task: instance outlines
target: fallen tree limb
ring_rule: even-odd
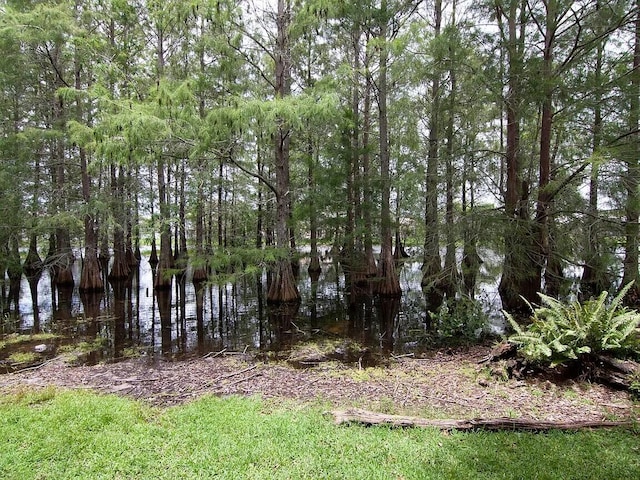
[[[587,370],[592,380],[618,389],[629,390],[633,382],[633,377],[640,374],[640,364],[636,362],[620,360],[615,358],[601,355],[593,356],[590,362],[587,362]]]
[[[11,375],[15,375],[29,371],[37,370],[63,357],[62,355],[59,355],[55,357],[45,361],[39,364],[24,368],[11,372],[10,373]]]
[[[474,430],[478,429],[495,431],[508,430],[540,431],[557,430],[574,430],[600,428],[630,427],[636,424],[632,421],[607,422],[603,421],[583,421],[563,422],[541,421],[526,419],[516,419],[505,417],[500,418],[459,420],[451,419],[429,419],[417,417],[384,414],[357,409],[339,410],[329,412],[333,415],[336,424],[353,423],[368,425],[383,425],[401,427],[429,427],[447,431],[454,430]]]
[[[242,374],[255,369],[257,368],[257,365],[251,365],[251,366],[235,372],[221,376],[216,379],[211,383],[216,383],[229,378]]]

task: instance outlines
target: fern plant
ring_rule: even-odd
[[[622,305],[622,300],[630,288],[630,283],[616,295],[609,304],[609,292],[602,292],[598,298],[583,303],[575,302],[568,304],[540,293],[542,305],[537,308],[531,307],[533,311],[532,323],[525,328],[521,327],[510,314],[504,312],[515,333],[508,340],[518,345],[520,353],[530,361],[555,365],[578,359],[583,355],[605,353],[621,354],[630,352],[640,354],[637,331],[640,326],[640,313]]]

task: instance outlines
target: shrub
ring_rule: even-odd
[[[430,312],[431,320],[434,327],[436,336],[438,340],[449,343],[456,342],[462,343],[475,342],[485,334],[488,321],[487,314],[484,312],[480,303],[466,296],[463,296],[458,298],[447,300],[434,312]]]
[[[582,303],[576,301],[568,304],[539,293],[543,306],[533,309],[532,323],[525,328],[521,327],[509,314],[504,312],[515,332],[508,340],[518,345],[520,353],[527,359],[534,362],[550,363],[553,365],[562,364],[588,354],[609,353],[615,355],[636,354],[640,353],[636,329],[640,326],[640,313],[622,306],[622,300],[630,288],[631,283],[622,289],[609,304],[609,292],[602,292],[598,298]]]

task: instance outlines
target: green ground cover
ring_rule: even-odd
[[[200,478],[259,479],[528,479],[640,479],[640,443],[637,432],[628,430],[536,433],[504,432],[445,433],[429,429],[395,429],[384,427],[336,426],[322,412],[322,408],[255,399],[206,397],[184,406],[160,409],[115,396],[104,396],[82,391],[63,392],[52,390],[0,396],[0,479],[196,479]]]

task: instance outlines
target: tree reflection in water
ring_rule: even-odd
[[[387,354],[399,354],[411,352],[422,345],[419,340],[426,334],[429,307],[420,287],[421,273],[419,263],[406,263],[401,272],[403,295],[398,298],[378,298],[365,288],[353,289],[345,287],[344,277],[338,264],[330,261],[323,263],[321,273],[310,276],[304,263],[299,270],[298,286],[303,302],[290,305],[267,305],[265,298],[267,274],[241,277],[235,284],[192,283],[189,273],[173,280],[172,288],[154,292],[152,268],[144,259],[128,280],[106,284],[104,293],[80,296],[77,288],[63,288],[50,285],[50,273],[45,270],[39,279],[22,277],[19,306],[14,312],[13,331],[24,333],[51,332],[61,335],[61,343],[86,342],[89,336],[102,341],[101,354],[92,356],[96,360],[133,354],[180,357],[222,351],[246,351],[254,352],[287,349],[297,342],[347,338],[375,352]]]

